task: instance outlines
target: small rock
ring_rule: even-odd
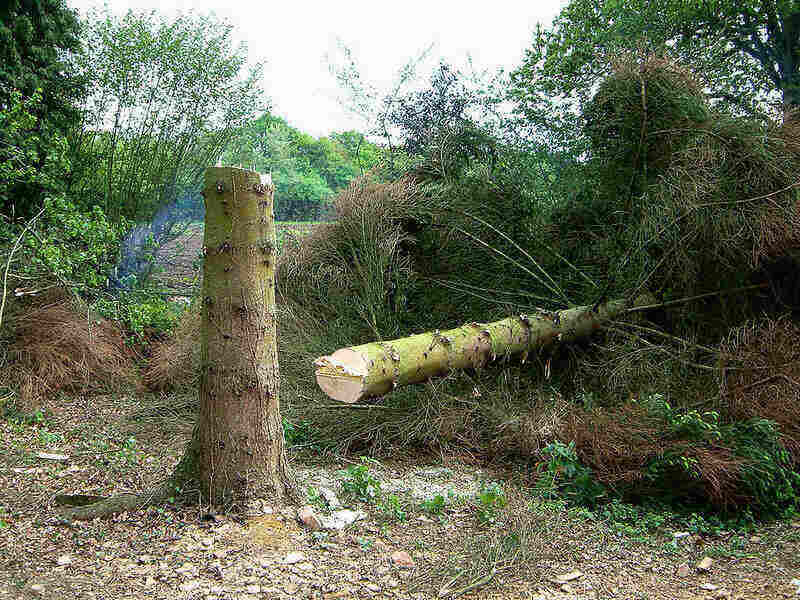
[[[314,511],[313,507],[307,505],[299,509],[297,516],[298,519],[301,523],[312,531],[316,531],[322,527],[322,523]]]
[[[295,564],[305,560],[306,558],[305,554],[301,552],[290,552],[284,559],[284,564],[289,565]]]
[[[58,557],[57,562],[58,566],[63,566],[70,565],[72,562],[72,558],[68,555],[63,555]]]
[[[399,583],[396,579],[392,578],[388,578],[385,583],[388,588],[392,588],[393,589],[399,587]]]
[[[714,591],[718,589],[718,586],[714,584],[709,583],[705,583],[700,586],[701,589],[708,591]]]
[[[201,544],[205,547],[209,547],[213,545],[213,539],[209,537],[205,537],[200,540]]]
[[[145,586],[150,587],[156,585],[156,581],[154,577],[150,576],[148,576],[145,580]]]
[[[190,592],[195,590],[200,587],[201,583],[196,580],[192,580],[185,582],[179,586],[180,590],[186,592]]]
[[[314,569],[313,564],[309,562],[304,562],[297,564],[296,568],[302,571],[310,571]]]
[[[574,570],[569,573],[557,576],[558,583],[566,583],[575,580],[579,578],[583,575],[581,571],[577,570]]]
[[[684,563],[684,564],[680,565],[677,570],[677,575],[680,577],[688,577],[690,573],[690,570],[689,565]]]
[[[674,539],[677,540],[691,536],[689,532],[675,532],[673,535]]]
[[[574,592],[573,588],[569,583],[566,583],[562,584],[560,589],[565,593],[570,594]]]
[[[332,512],[330,516],[318,517],[321,524],[322,528],[336,530],[342,530],[347,526],[358,520],[364,519],[367,515],[362,511],[354,511],[347,509]]]
[[[413,568],[415,564],[412,558],[407,551],[395,551],[391,556],[392,563],[399,568]]]
[[[261,587],[258,585],[253,584],[255,585],[250,585],[246,587],[246,591],[248,594],[259,595],[261,591]]]
[[[698,563],[697,568],[700,571],[709,571],[715,562],[710,557],[706,556]]]
[[[800,528],[800,521],[792,521],[791,524],[792,527],[795,528]]]
[[[37,594],[41,594],[43,593],[45,589],[43,585],[39,584],[34,584],[30,586],[31,591],[32,591]]]
[[[754,543],[758,543],[762,541],[762,537],[760,536],[755,535],[750,537],[750,542]]]
[[[283,588],[285,593],[289,595],[294,595],[299,590],[299,586],[296,584],[290,582],[285,584]]]
[[[374,593],[377,593],[381,591],[381,587],[373,583],[367,583],[363,585],[365,588]]]

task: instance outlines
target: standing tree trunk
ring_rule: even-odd
[[[200,400],[198,421],[184,457],[176,470],[175,481],[182,485],[198,483],[202,496],[212,502],[241,502],[253,497],[281,498],[295,495],[286,460],[278,391],[279,385],[276,339],[275,277],[276,247],[273,208],[273,185],[254,172],[232,168],[215,167],[206,169],[204,191],[206,213],[205,220]]]
[[[61,511],[63,518],[86,520],[131,510],[162,501],[177,492],[185,495],[199,491],[202,500],[212,503],[242,504],[255,497],[297,500],[298,496],[287,466],[279,404],[274,276],[276,256],[272,182],[263,180],[257,173],[240,169],[218,167],[206,169],[204,193],[206,211],[204,249],[202,351],[199,417],[185,455],[170,478],[147,495],[127,494],[87,503],[83,496],[58,496],[57,503],[71,507]]]

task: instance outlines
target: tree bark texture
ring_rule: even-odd
[[[330,398],[343,402],[352,403],[371,397],[383,395],[397,387],[421,382],[454,369],[479,368],[501,356],[522,355],[523,362],[531,351],[546,348],[560,342],[569,342],[589,335],[601,327],[602,323],[624,313],[628,308],[655,303],[652,296],[646,295],[633,302],[622,300],[612,301],[595,307],[585,306],[537,316],[519,315],[488,324],[472,323],[443,332],[434,331],[386,342],[376,342],[341,349],[328,356],[319,357],[315,362],[317,383]]]
[[[189,482],[198,484],[203,497],[214,503],[241,503],[253,497],[283,498],[294,494],[294,487],[288,471],[280,412],[274,276],[277,255],[273,208],[273,185],[254,171],[216,166],[206,170],[204,187],[205,219],[201,361],[198,420],[185,455],[176,471],[175,480],[183,485]]]

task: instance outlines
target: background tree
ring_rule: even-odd
[[[223,157],[225,164],[243,165],[271,174],[276,188],[275,212],[279,221],[302,220],[317,220],[327,213],[332,196],[349,184],[351,180],[365,170],[372,168],[380,161],[381,151],[376,145],[352,132],[344,137],[350,146],[341,143],[337,134],[317,139],[292,127],[282,118],[266,113],[241,129],[240,135],[231,142]]]
[[[246,69],[245,47],[233,47],[231,26],[208,16],[186,15],[171,19],[154,14],[129,12],[123,18],[109,14],[91,14],[86,33],[86,52],[79,62],[80,69],[91,82],[89,97],[83,108],[81,121],[70,137],[74,173],[67,190],[83,206],[99,204],[111,218],[147,221],[164,205],[176,201],[176,192],[199,189],[203,167],[217,162],[233,131],[244,125],[263,105],[259,65]]]
[[[7,115],[0,131],[0,163],[21,165],[20,160],[26,161],[30,176],[9,178],[0,192],[0,210],[9,215],[26,217],[38,210],[43,196],[57,190],[61,178],[43,177],[38,174],[54,163],[61,163],[63,155],[62,138],[77,116],[75,106],[84,94],[83,82],[73,67],[72,58],[80,49],[80,24],[74,11],[68,9],[64,0],[41,0],[33,2],[9,0],[0,6],[0,111]],[[26,115],[24,123],[15,117],[23,105]],[[12,127],[9,118],[16,122]]]
[[[573,0],[561,12],[550,27],[539,27],[521,65],[512,72],[509,97],[515,103],[521,126],[529,128],[529,135],[546,137],[563,148],[574,146],[575,155],[585,150],[577,118],[593,95],[600,80],[607,75],[615,59],[629,52],[666,54],[690,68],[708,90],[710,100],[717,106],[723,105],[740,114],[767,116],[797,103],[798,57],[800,50],[800,3],[792,0],[749,0],[745,2],[710,0],[699,2],[640,0]]]

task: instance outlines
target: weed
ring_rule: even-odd
[[[361,537],[357,537],[357,541],[362,550],[366,552],[371,549],[374,544],[373,540],[367,538]]]
[[[328,512],[329,508],[324,498],[314,486],[310,485],[306,489],[306,496],[307,494],[308,503],[314,506],[320,510],[324,512]]]
[[[504,491],[498,482],[487,482],[483,481],[477,494],[476,499],[476,512],[478,520],[481,524],[486,525],[495,523],[499,516],[501,511],[507,504],[507,499]]]
[[[541,474],[541,464],[539,465],[540,475],[535,487],[537,494],[545,499],[552,499],[562,494],[567,500],[575,504],[593,506],[605,495],[605,489],[594,478],[591,470],[580,463],[576,453],[574,440],[568,446],[559,441],[555,441],[544,448],[542,452],[549,457],[544,467],[545,472]]]
[[[443,495],[437,495],[429,499],[424,500],[421,504],[422,510],[433,515],[441,515],[446,506],[446,501]]]
[[[314,438],[313,425],[308,421],[301,419],[295,422],[290,421],[284,417],[282,421],[285,441],[288,447],[300,445],[313,444]]]
[[[64,437],[62,433],[56,432],[52,432],[45,428],[41,428],[38,433],[39,443],[46,447],[64,442]]]
[[[407,520],[407,512],[398,496],[394,494],[391,494],[381,502],[378,507],[381,512],[397,521],[403,522]]]
[[[127,439],[121,448],[117,451],[116,456],[125,463],[132,465],[138,463],[141,452],[137,447],[137,440],[132,437]]]
[[[380,483],[370,472],[370,465],[378,465],[379,463],[373,459],[361,456],[360,460],[361,464],[357,465],[353,465],[344,470],[337,471],[342,478],[341,484],[342,490],[347,494],[351,495],[364,502],[375,502],[381,497],[381,490]]]

